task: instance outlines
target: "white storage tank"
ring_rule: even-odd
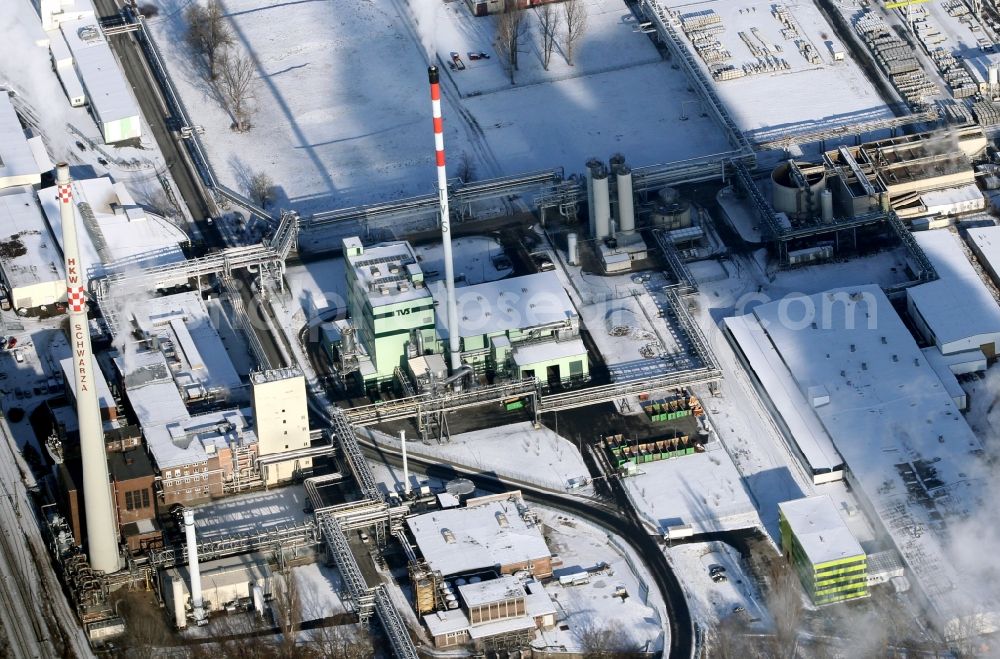
[[[587,192],[589,221],[588,226],[591,235],[594,235],[595,228],[594,217],[593,177],[595,173],[600,172],[604,165],[596,158],[592,158],[587,161],[586,166]]]
[[[579,260],[578,249],[579,249],[578,242],[578,237],[576,233],[572,232],[567,235],[567,262],[571,265],[577,265]]]
[[[635,229],[635,220],[633,191],[631,170],[624,162],[616,166],[616,176],[619,218],[618,222],[618,231],[626,233],[632,233]]]
[[[820,193],[821,207],[821,213],[822,221],[828,224],[833,222],[833,195],[831,191],[826,189]]]
[[[601,240],[611,235],[610,197],[608,176],[603,167],[593,175],[593,187],[594,231],[593,235],[595,239]]]

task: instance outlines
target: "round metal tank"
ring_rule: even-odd
[[[651,220],[655,226],[670,229],[678,229],[692,226],[692,211],[690,202],[682,200],[677,200],[669,204],[660,205],[656,207],[651,215]]]
[[[579,260],[578,249],[578,235],[574,232],[567,235],[567,260],[570,265],[577,265]]]
[[[821,218],[824,223],[833,223],[833,193],[829,190],[822,190],[820,194],[821,208]]]
[[[670,187],[666,187],[661,189],[658,193],[660,203],[664,205],[670,205],[680,200],[680,193],[676,188]]]
[[[469,580],[470,585],[471,584],[477,584],[481,582],[482,580],[480,577],[476,576],[472,576]]]
[[[593,187],[594,231],[593,235],[595,239],[601,240],[611,235],[611,225],[609,187],[608,174],[602,169],[593,175]]]
[[[474,492],[475,488],[474,484],[469,480],[464,478],[460,478],[449,481],[445,486],[446,492],[450,493],[461,501],[463,501]]]
[[[825,173],[814,165],[798,162],[789,161],[779,164],[772,172],[772,205],[777,212],[785,212],[789,217],[800,219],[819,216],[821,202],[820,195],[822,191],[826,189],[826,180]],[[794,174],[795,167],[809,171],[805,176],[806,187],[802,190]]]

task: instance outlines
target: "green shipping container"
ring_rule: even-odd
[[[688,455],[694,453],[694,449],[693,447],[689,447],[689,448],[684,449],[684,454]]]
[[[512,411],[522,409],[524,405],[523,401],[520,400],[509,403],[505,406],[507,411]]]

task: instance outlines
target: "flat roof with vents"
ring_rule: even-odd
[[[831,498],[826,494],[779,503],[779,509],[798,541],[810,562],[816,565],[857,556],[864,555],[864,551],[839,514]]]
[[[521,330],[570,321],[579,317],[557,274],[550,271],[462,287],[456,290],[460,332],[462,337],[497,334],[513,330]],[[444,312],[445,290],[443,286],[436,286],[433,292],[437,311],[437,330],[441,339],[447,339],[446,316]]]
[[[493,501],[461,508],[453,508],[409,517],[406,521],[420,551],[431,569],[440,571],[445,576],[490,569],[550,557],[550,552],[538,527],[522,519],[514,500]]]
[[[353,272],[363,298],[368,299],[373,309],[389,305],[430,297],[430,293],[424,284],[423,275],[414,252],[409,243],[404,241],[377,245],[364,248],[361,253],[352,253],[345,239],[345,259]]]

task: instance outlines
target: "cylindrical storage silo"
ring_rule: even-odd
[[[618,231],[625,233],[629,233],[634,232],[635,228],[634,200],[633,196],[632,179],[631,170],[626,164],[622,163],[616,167],[616,175],[618,202]]]
[[[588,225],[591,235],[594,235],[595,228],[594,219],[593,177],[594,174],[603,168],[603,164],[596,158],[591,158],[586,162],[587,192],[589,221]]]
[[[567,235],[567,262],[571,265],[577,265],[579,260],[578,255],[578,235],[574,232]]]
[[[820,195],[821,207],[821,218],[823,223],[833,223],[833,193],[829,190],[823,190]]]
[[[611,224],[610,209],[609,184],[608,176],[602,167],[600,171],[594,172],[593,179],[594,238],[600,240],[609,237],[611,233],[610,222]]]
[[[826,187],[826,177],[822,167],[791,161],[787,161],[778,165],[772,172],[772,204],[776,212],[783,212],[793,219],[806,219],[811,215],[815,216],[820,214],[820,194]]]

